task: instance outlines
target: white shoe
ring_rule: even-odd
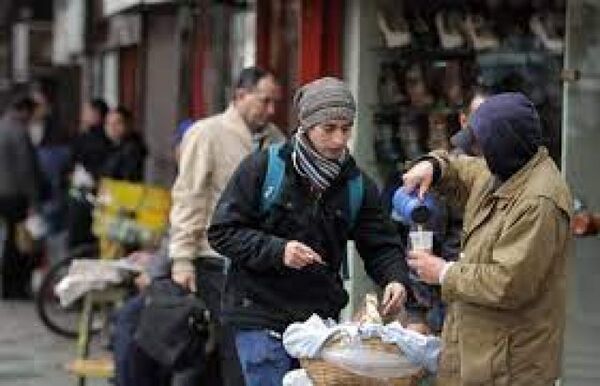
[[[394,31],[391,29],[385,17],[381,11],[377,11],[377,20],[379,29],[383,33],[387,47],[391,48],[402,47],[408,46],[411,42],[411,37],[410,32],[406,23],[403,18],[398,24],[403,27],[402,29]]]
[[[476,51],[498,48],[499,42],[497,38],[493,33],[487,24],[485,19],[480,15],[474,15],[468,14],[465,19],[464,28],[465,26],[465,31]]]
[[[394,104],[403,102],[406,98],[403,94],[399,85],[397,81],[397,77],[395,72],[394,72],[393,68],[389,67],[382,66],[382,72],[380,77],[378,81],[378,95],[380,103],[386,105]]]
[[[550,51],[558,54],[562,52],[564,47],[564,43],[561,37],[553,33],[553,26],[552,15],[546,15],[545,18],[535,13],[530,20],[530,28],[533,33],[542,43],[545,48]]]
[[[459,29],[459,23],[458,25],[459,18],[458,14],[452,13],[438,12],[435,18],[435,22],[441,46],[445,49],[454,49],[463,46],[465,42],[463,37]]]

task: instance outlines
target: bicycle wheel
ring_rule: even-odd
[[[79,318],[81,313],[82,305],[82,299],[77,300],[67,307],[63,307],[60,303],[59,299],[55,292],[54,288],[67,274],[72,260],[78,258],[93,258],[97,257],[97,246],[94,244],[89,244],[74,248],[68,256],[54,263],[44,277],[37,295],[36,302],[36,308],[38,315],[45,326],[52,331],[65,337],[76,338],[78,333]],[[102,328],[101,324],[92,322],[92,332],[96,333]]]

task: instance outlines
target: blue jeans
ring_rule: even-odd
[[[236,333],[235,340],[238,354],[245,380],[247,386],[281,386],[284,375],[289,371],[299,367],[298,361],[287,354],[280,339],[273,336],[266,330],[241,330]]]
[[[133,339],[140,315],[144,306],[144,299],[142,295],[138,295],[127,300],[123,306],[119,309],[115,315],[115,321],[112,341],[115,361],[115,382],[116,386],[129,386],[134,385],[139,386],[150,385],[161,386],[170,385],[170,372],[145,354],[137,345]]]

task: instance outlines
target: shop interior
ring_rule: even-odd
[[[378,173],[383,179],[394,170],[401,170],[407,162],[433,149],[450,147],[449,139],[460,127],[458,116],[476,90],[492,93],[507,91],[522,91],[535,103],[543,122],[544,141],[554,159],[560,164],[561,134],[561,101],[562,85],[560,77],[563,59],[565,22],[565,1],[550,1],[495,0],[479,1],[458,0],[414,1],[379,0],[372,11],[376,31],[364,48],[374,59],[374,72],[370,87],[375,88],[373,100],[369,102],[373,149]]]

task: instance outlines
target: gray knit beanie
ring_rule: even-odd
[[[304,129],[309,129],[313,126],[337,119],[346,120],[353,123],[356,111],[356,104],[353,96],[346,84],[342,81],[336,78],[330,77],[325,77],[313,81],[300,88],[296,93],[293,100],[294,105],[297,111],[300,124]]]

